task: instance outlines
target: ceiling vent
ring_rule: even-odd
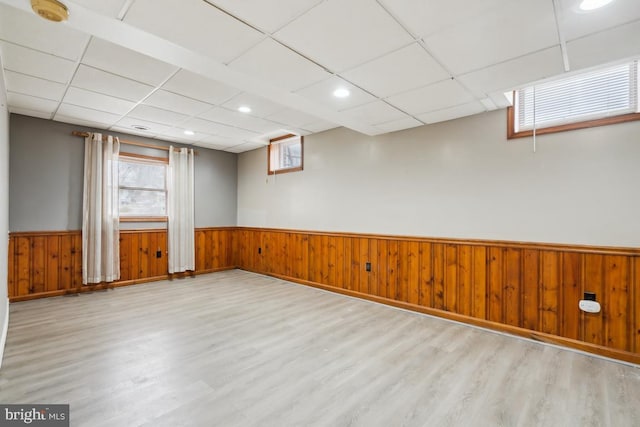
[[[34,12],[43,18],[55,22],[59,22],[64,21],[68,19],[68,10],[66,6],[60,2],[56,0],[31,0],[31,5]]]

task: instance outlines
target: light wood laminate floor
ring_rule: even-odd
[[[186,279],[133,286],[108,291],[12,304],[4,363],[0,372],[0,403],[70,403],[72,426],[389,426],[640,426],[640,368],[354,299],[242,271],[236,270]]]

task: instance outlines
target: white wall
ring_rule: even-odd
[[[7,266],[8,260],[8,235],[9,171],[9,115],[7,107],[6,91],[4,83],[4,78],[2,62],[0,57],[0,367],[2,363],[2,358],[8,325],[8,270]]]
[[[640,200],[638,186],[640,182],[640,122],[635,122],[537,137],[537,152],[533,153],[531,139],[506,140],[506,112],[502,110],[480,115],[375,137],[370,137],[342,128],[305,137],[304,171],[267,178],[266,150],[262,149],[240,154],[238,166],[238,225],[331,231],[341,231],[438,237],[450,237],[639,247],[640,243]]]

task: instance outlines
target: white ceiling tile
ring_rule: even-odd
[[[251,140],[251,139],[259,136],[260,134],[257,132],[250,131],[248,130],[222,124],[219,124],[217,129],[216,134],[217,135],[230,138],[235,138],[243,140]]]
[[[0,51],[2,55],[2,60],[5,69],[61,83],[67,83],[71,77],[76,67],[75,62],[55,56],[43,53],[6,42],[0,42]]]
[[[180,125],[185,129],[189,129],[195,132],[213,135],[217,134],[220,128],[220,124],[209,121],[204,119],[196,118],[191,118]]]
[[[80,65],[70,85],[77,87],[136,102],[141,100],[152,92],[154,87],[140,83],[93,68],[84,65]]]
[[[265,146],[264,144],[249,142],[250,143],[246,143],[224,149],[224,151],[230,152],[233,153],[240,153],[264,147]]]
[[[217,145],[217,144],[199,141],[193,144],[194,146],[212,150],[222,150],[227,147],[223,145]]]
[[[559,74],[564,72],[562,53],[559,47],[553,47],[479,70],[466,74],[461,75],[458,79],[478,96],[499,90],[505,91],[517,88],[525,84]]]
[[[269,120],[286,125],[295,127],[299,127],[304,128],[308,124],[317,123],[320,119],[316,117],[303,112],[298,110],[290,109],[283,109],[267,117]]]
[[[345,70],[410,43],[413,39],[376,1],[364,0],[327,0],[284,27],[275,34],[276,37],[306,56],[328,67],[333,72]]]
[[[93,67],[143,83],[154,85],[159,85],[176,72],[178,68],[166,63],[128,49],[94,37],[91,41],[82,59],[82,63]]]
[[[33,96],[10,92],[7,92],[7,102],[10,107],[36,111],[44,113],[51,113],[55,111],[59,104],[59,102],[41,98]]]
[[[293,19],[299,16],[314,6],[322,2],[322,0],[245,0],[241,1],[233,0],[207,0],[210,4],[215,4],[226,11],[239,17],[243,20],[258,28],[269,33],[273,32],[281,27]]]
[[[194,143],[194,141],[188,140],[178,136],[168,135],[163,134],[159,134],[154,137],[154,138],[172,143],[176,143],[184,145],[190,145]]]
[[[485,107],[479,102],[475,101],[470,103],[455,106],[423,114],[417,116],[418,119],[427,124],[445,121],[480,113],[486,111]]]
[[[147,131],[143,131],[129,127],[130,128],[114,125],[109,128],[109,130],[116,132],[147,137],[151,138],[155,137],[155,133]]]
[[[637,0],[617,0],[601,8],[590,11],[583,11],[578,7],[583,0],[561,0],[561,9],[560,18],[561,28],[565,36],[566,40],[572,40],[586,35],[591,34],[636,20],[640,19],[640,2]]]
[[[374,60],[368,62],[342,74],[343,77],[368,90],[379,97],[385,97],[440,81],[450,76],[419,44],[415,43]]]
[[[218,135],[208,135],[198,141],[196,145],[204,144],[208,146],[215,146],[219,148],[225,147],[229,147],[234,146],[239,144],[238,139],[234,138],[223,137]]]
[[[337,76],[335,76],[295,92],[298,94],[313,101],[321,103],[337,111],[348,109],[377,99],[373,96]],[[340,88],[349,90],[350,94],[348,97],[342,98],[335,97],[333,94],[334,91]]]
[[[423,123],[411,117],[406,117],[401,119],[375,125],[375,127],[379,129],[384,132],[393,132],[411,128],[423,125]]]
[[[554,11],[552,1],[529,0],[507,1],[501,8],[490,10],[466,22],[455,25],[434,34],[424,39],[429,50],[455,74],[461,74],[556,45],[559,43]]]
[[[109,112],[100,111],[87,108],[63,103],[59,108],[54,119],[58,120],[60,116],[72,117],[77,119],[109,125],[113,124],[119,120],[120,115],[108,113]]]
[[[304,129],[312,133],[316,133],[332,129],[340,126],[326,121],[321,120],[319,121],[312,122],[304,125]]]
[[[225,124],[241,128],[260,133],[267,132],[277,129],[280,125],[271,121],[256,117],[247,114],[234,111],[221,107],[217,107],[199,115],[201,117],[214,122]]]
[[[222,105],[224,107],[231,110],[236,110],[242,106],[247,106],[251,108],[251,115],[258,117],[264,118],[280,110],[284,109],[284,107],[276,103],[258,96],[252,95],[248,93],[242,93],[237,95]]]
[[[240,90],[223,84],[183,69],[173,76],[168,82],[163,85],[163,89],[195,99],[212,104],[218,105],[230,99],[241,92]]]
[[[140,119],[134,118],[127,116],[118,121],[114,126],[114,128],[127,129],[122,131],[131,133],[138,132],[135,134],[152,134],[154,135],[160,133],[168,132],[171,130],[171,126],[161,124]],[[146,128],[146,130],[140,129],[139,130],[140,126]]]
[[[128,115],[130,117],[173,126],[177,125],[183,122],[188,116],[186,115],[158,108],[146,105],[139,105],[131,111]]]
[[[348,116],[365,123],[373,125],[380,123],[387,122],[400,119],[407,116],[397,109],[382,101],[378,100],[361,106],[346,110],[343,113]]]
[[[387,101],[408,113],[414,115],[428,112],[469,102],[474,98],[458,83],[454,80],[448,78],[447,80],[424,87],[387,98]]]
[[[116,18],[127,0],[74,0],[74,2],[78,4],[99,14],[111,17]],[[71,13],[73,13],[73,8],[71,8]]]
[[[89,39],[89,36],[68,26],[51,22],[41,18],[34,13],[13,8],[8,6],[0,5],[0,39],[12,42],[16,44],[75,61],[80,57]]]
[[[567,49],[572,71],[626,58],[635,57],[640,56],[640,42],[629,42],[640,40],[640,20],[635,22],[571,41],[567,43]]]
[[[382,4],[417,36],[424,37],[443,30],[454,25],[473,21],[480,15],[497,11],[512,0],[478,0],[474,1],[464,0],[380,0]]]
[[[212,108],[212,105],[163,90],[158,90],[144,100],[144,104],[149,105],[167,110],[180,112],[187,115],[191,116],[200,114],[207,110]]]
[[[47,119],[51,119],[52,113],[33,110],[16,107],[9,106],[8,111],[13,114],[18,114],[33,117]]]
[[[320,67],[272,39],[266,39],[252,48],[230,63],[229,67],[261,80],[265,84],[271,84],[292,91],[330,77],[331,75]]]
[[[100,129],[105,129],[109,128],[109,124],[102,123],[89,120],[85,120],[74,117],[67,116],[59,114],[56,114],[53,120],[60,122],[69,124],[73,124],[86,127]]]
[[[5,77],[7,90],[13,92],[25,94],[58,101],[61,100],[66,88],[64,84],[54,82],[10,71],[5,71]]]
[[[201,139],[203,135],[197,133],[193,135],[185,135],[184,132],[185,129],[179,128],[172,128],[166,132],[156,135],[156,138],[177,142],[188,144],[192,144],[196,142]]]
[[[141,29],[173,42],[186,48],[205,55],[219,62],[227,63],[264,38],[264,35],[203,1],[147,0],[137,0],[132,6],[125,17],[124,21]]]
[[[107,112],[119,115],[124,115],[134,107],[135,103],[106,95],[70,86],[63,100],[64,103],[93,109]]]

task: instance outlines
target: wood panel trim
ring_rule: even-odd
[[[243,230],[261,232],[293,233],[311,235],[358,238],[366,238],[388,240],[397,240],[445,244],[458,244],[474,246],[490,246],[504,248],[514,248],[547,251],[555,251],[589,253],[608,255],[622,255],[633,256],[640,255],[640,248],[629,247],[602,246],[554,243],[544,243],[498,240],[471,239],[453,238],[428,237],[395,235],[326,231],[270,228],[247,227],[239,226],[236,230]]]
[[[602,126],[623,123],[640,120],[640,113],[631,113],[627,114],[591,120],[589,120],[566,124],[536,129],[536,136],[575,130]],[[511,106],[507,108],[507,139],[513,139],[533,136],[533,130],[528,130],[516,132],[514,118],[514,107]]]
[[[120,230],[121,249],[120,254],[121,280],[115,282],[84,286],[82,284],[81,258],[82,232],[78,230],[10,233],[9,245],[8,280],[8,294],[11,302],[63,295],[160,280],[194,275],[235,268],[236,260],[234,251],[235,237],[235,227],[210,227],[195,230],[195,235],[199,236],[202,244],[196,247],[197,260],[203,260],[198,263],[196,272],[185,275],[169,275],[167,265],[167,229],[142,229]]]
[[[307,286],[375,302],[442,318],[492,330],[506,333],[546,343],[568,347],[574,349],[636,364],[640,364],[640,354],[606,347],[571,339],[496,322],[476,318],[438,309],[426,307],[406,302],[368,294],[353,290],[330,286],[319,283],[274,273],[267,273],[245,269],[245,270],[267,275]]]
[[[55,297],[89,292],[102,291],[119,287],[129,286],[133,285],[151,283],[163,280],[170,280],[179,279],[179,277],[171,277],[168,274],[159,276],[137,279],[83,286],[79,288],[64,290],[53,291],[14,297],[9,299],[11,303],[51,297]],[[236,269],[235,265],[234,266],[224,267],[211,269],[199,272],[193,275],[189,274],[184,277],[187,277],[216,272],[225,271]]]
[[[13,231],[9,232],[10,238],[19,237],[35,237],[39,236],[70,235],[79,234],[82,232],[79,230],[70,230],[54,231],[48,230],[46,231]]]

